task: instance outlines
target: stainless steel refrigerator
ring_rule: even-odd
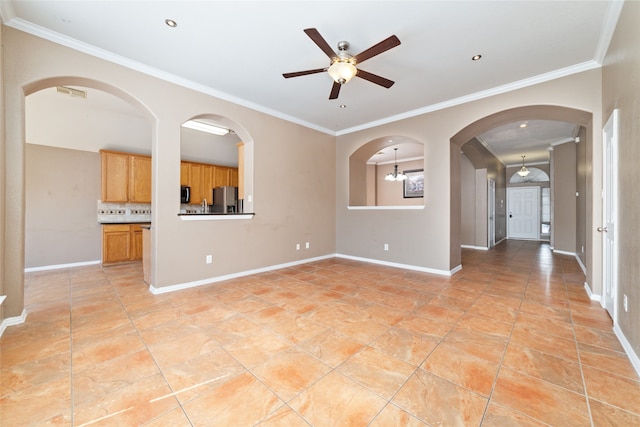
[[[217,187],[213,189],[213,213],[238,213],[238,202],[237,198],[238,192],[238,187],[228,186],[221,187]]]

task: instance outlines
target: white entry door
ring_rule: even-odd
[[[517,239],[529,239],[538,240],[540,227],[539,215],[540,211],[540,202],[539,187],[515,187],[507,189],[508,216],[507,221],[507,228],[508,238]]]
[[[617,185],[617,177],[616,173],[617,167],[617,121],[618,111],[614,110],[613,114],[608,120],[603,130],[603,225],[597,229],[603,234],[603,295],[602,304],[609,313],[615,323],[617,323],[616,312],[617,276],[617,252],[615,242],[616,229]]]

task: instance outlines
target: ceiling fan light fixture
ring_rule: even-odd
[[[331,65],[328,70],[329,74],[335,82],[340,84],[344,84],[350,81],[356,74],[357,70],[354,64],[349,59],[337,58]]]

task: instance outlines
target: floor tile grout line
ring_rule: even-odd
[[[143,344],[146,350],[154,362],[158,371],[162,377],[165,383],[171,392],[170,394],[172,395],[189,423],[193,427],[194,425],[184,408],[180,400],[178,399],[175,391],[169,382],[164,372],[159,365],[157,360],[146,341],[143,337],[134,320],[131,316],[131,314],[122,300],[121,296],[116,287],[109,276],[105,274],[106,278],[110,285],[122,308],[126,314],[132,327],[134,328],[138,337]],[[170,411],[174,409],[173,407]]]
[[[70,402],[71,406],[70,411],[70,418],[71,426],[75,426],[75,403],[74,380],[74,371],[73,358],[74,354],[73,331],[73,291],[72,274],[70,269],[67,269],[69,289],[69,336],[70,358]]]
[[[580,348],[575,329],[575,323],[573,318],[573,314],[572,303],[568,296],[566,281],[564,282],[565,288],[565,292],[567,295],[567,302],[569,306],[569,313],[571,321],[571,325],[573,334],[575,347],[578,359],[578,365],[580,370],[580,374],[582,382],[589,420],[591,427],[594,427],[593,413],[592,413],[589,394],[585,377],[584,372]]]

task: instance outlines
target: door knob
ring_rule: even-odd
[[[597,230],[599,232],[606,232],[608,231],[607,228],[608,227],[598,227]]]

